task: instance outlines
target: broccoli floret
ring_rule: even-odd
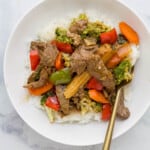
[[[88,20],[88,18],[86,14],[85,13],[81,13],[78,17],[78,20]]]
[[[123,61],[118,65],[120,66],[117,66],[114,70],[114,74],[117,86],[118,85],[120,84],[124,81],[130,81],[132,78],[132,76],[130,72],[131,72],[131,66],[132,68],[131,63],[129,60],[125,60]]]
[[[67,36],[67,30],[63,28],[58,28],[60,27],[56,28],[55,32],[56,36],[56,40],[66,43],[70,43],[71,44],[72,43],[72,39]]]
[[[83,20],[88,20],[88,18],[86,14],[84,13],[83,13],[79,14],[80,15],[76,18],[73,18],[73,21],[70,23],[73,24],[78,21]]]
[[[82,38],[84,38],[88,36],[92,37],[99,38],[101,32],[102,33],[110,30],[110,27],[106,26],[104,23],[100,22],[97,21],[97,22],[88,23],[87,27],[84,29],[81,35]]]

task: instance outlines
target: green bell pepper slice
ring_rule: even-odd
[[[71,80],[71,76],[70,69],[69,68],[66,68],[62,69],[51,74],[50,79],[49,77],[50,81],[51,82],[56,85],[63,84],[68,84]]]

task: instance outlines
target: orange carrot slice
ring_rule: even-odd
[[[59,52],[56,58],[55,64],[55,68],[58,70],[62,69],[63,67],[64,69],[64,65],[62,59],[62,54],[63,53]]]
[[[105,104],[105,103],[109,103],[110,102],[106,99],[102,93],[96,90],[89,90],[89,92],[88,93],[90,98],[95,101],[98,102]]]
[[[32,95],[39,96],[48,91],[51,89],[52,89],[53,85],[53,84],[49,82],[47,83],[43,86],[38,88],[32,89],[34,88],[28,88],[30,94]]]
[[[126,23],[124,22],[120,22],[119,25],[120,30],[122,34],[126,37],[129,42],[133,43],[138,45],[139,43],[139,38],[137,32],[130,26]]]

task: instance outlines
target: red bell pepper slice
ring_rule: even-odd
[[[100,34],[100,38],[101,44],[106,44],[104,43],[113,44],[117,41],[117,33],[115,28],[113,28],[113,29],[107,32],[102,33]]]
[[[57,49],[62,52],[67,53],[73,53],[73,50],[71,44],[58,41],[54,40],[50,43],[53,45],[56,45]]]
[[[116,54],[113,55],[112,58],[111,57],[107,64],[107,67],[110,68],[114,68],[126,57],[130,54],[131,50],[131,48],[129,44],[126,44],[124,45],[117,50]]]
[[[29,56],[30,54],[30,60],[31,70],[34,71],[38,65],[40,61],[40,57],[38,51],[39,50],[31,50]]]
[[[97,78],[92,77],[87,84],[86,88],[87,87],[89,89],[93,89],[101,91],[103,89],[103,85],[100,83],[101,82],[96,79]]]
[[[109,104],[104,104],[102,108],[102,114],[101,119],[104,121],[108,121],[110,119],[112,111],[112,106]]]
[[[60,105],[57,97],[55,96],[51,96],[53,97],[48,97],[45,104],[46,106],[53,109],[57,111],[60,109]]]

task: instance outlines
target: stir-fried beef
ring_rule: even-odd
[[[43,68],[40,72],[40,77],[38,81],[35,81],[31,82],[24,86],[24,87],[33,88],[38,88],[43,86],[47,83],[48,79],[48,74],[46,70],[46,69]]]
[[[124,119],[123,120],[128,118],[130,116],[130,112],[128,108],[125,106],[124,101],[124,90],[121,90],[120,100],[118,106],[117,111],[117,115],[120,119]]]
[[[40,57],[40,62],[35,71],[29,76],[28,80],[28,84],[23,87],[38,88],[42,86],[45,85],[45,84],[48,80],[48,75],[50,75],[54,66],[56,57],[57,57],[58,52],[57,48],[51,45],[52,44],[47,44],[45,48],[40,54],[42,55],[40,55],[41,59]],[[39,75],[39,77],[37,80],[37,75]]]
[[[75,22],[70,26],[69,31],[73,33],[80,33],[87,27],[88,21],[89,20],[80,20]]]
[[[71,71],[72,73],[77,72],[75,73],[80,74],[84,72],[85,70],[87,65],[84,57],[81,56],[83,55],[81,55],[79,50],[77,50],[72,54],[71,59]]]
[[[81,44],[82,40],[80,35],[75,33],[67,32],[67,36],[71,38],[73,41],[73,45],[75,46],[79,46]]]
[[[71,57],[71,68],[72,72],[76,72],[77,74],[81,74],[83,72],[87,69],[90,74],[102,82],[103,86],[111,92],[112,91],[115,89],[115,82],[112,74],[106,67],[101,59],[99,55],[95,54],[94,55],[95,49],[88,51],[84,49],[86,48],[82,47],[81,48],[75,51]]]
[[[81,74],[82,73],[86,70],[88,63],[89,60],[90,62],[90,56],[93,55],[93,54],[97,49],[98,46],[96,45],[88,46],[83,45],[81,46],[77,49],[75,51],[72,55],[71,58],[71,70],[74,74],[75,71],[77,74]]]
[[[96,78],[101,81],[104,87],[111,92],[112,91],[115,89],[115,81],[112,74],[106,67],[101,59],[99,55],[91,55],[90,57],[90,61],[89,61],[87,69],[90,74]]]
[[[32,41],[30,47],[30,49],[35,50],[35,49],[39,50],[44,51],[44,50],[46,47],[46,43],[44,42],[36,41]]]
[[[56,47],[51,45],[52,44],[47,44],[47,46],[41,55],[41,60],[39,65],[41,65],[47,68],[53,67],[55,63],[56,58],[58,53],[58,51]]]
[[[112,45],[111,41],[105,44],[102,44],[102,38],[100,41],[99,38],[100,34],[108,31],[109,27],[104,24],[100,22],[89,22],[85,14],[82,14],[79,18],[75,18],[68,29],[61,28],[57,28],[55,32],[57,36],[52,40],[57,42],[54,45],[50,44],[51,42],[32,41],[30,46],[30,50],[37,50],[40,57],[40,62],[36,68],[29,77],[27,83],[28,84],[23,87],[27,88],[31,88],[35,89],[44,86],[51,78],[55,73],[59,76],[53,77],[59,81],[62,77],[64,81],[69,81],[67,82],[61,82],[63,83],[51,81],[53,83],[53,87],[48,89],[42,93],[40,93],[42,97],[42,102],[44,97],[45,99],[52,94],[53,94],[58,98],[60,109],[55,109],[62,117],[77,111],[83,112],[84,108],[88,106],[87,111],[94,107],[93,112],[100,112],[100,105],[93,101],[94,99],[89,93],[91,89],[99,89],[96,87],[100,84],[96,80],[99,80],[102,85],[101,94],[103,94],[106,99],[113,103],[116,97],[118,84],[117,83],[115,72],[108,69],[105,65],[111,58],[114,52],[127,41],[124,37],[119,35],[117,42],[116,39]],[[130,115],[129,109],[125,106],[124,99],[124,92],[123,89],[121,95],[117,111],[117,116],[122,119],[127,119]],[[74,80],[74,76],[81,74],[86,71],[90,74],[88,79],[86,80],[86,76],[77,77],[78,80]],[[56,67],[55,63],[64,67],[59,67],[69,70],[66,76],[61,71]],[[63,92],[70,93],[72,90],[72,94],[73,93],[69,99],[66,99]],[[86,81],[91,77],[96,78],[95,83],[90,81]],[[85,80],[87,85],[80,87],[80,83],[84,82]],[[56,60],[59,53],[60,50],[62,54],[60,57],[61,58]],[[87,87],[88,83],[94,85],[93,87]],[[120,70],[116,74],[120,76]],[[50,108],[54,109],[51,105]],[[54,74],[51,76],[52,72]],[[76,93],[73,91],[78,91]],[[54,105],[56,103],[52,102]]]
[[[40,76],[40,71],[42,70],[39,69],[37,69],[33,72],[32,73],[28,78],[27,82],[28,84],[35,81],[39,80]]]
[[[56,94],[60,103],[61,108],[61,112],[65,115],[69,114],[69,100],[65,98],[63,92],[64,94],[64,90],[65,86],[59,85],[57,85],[56,88]]]

